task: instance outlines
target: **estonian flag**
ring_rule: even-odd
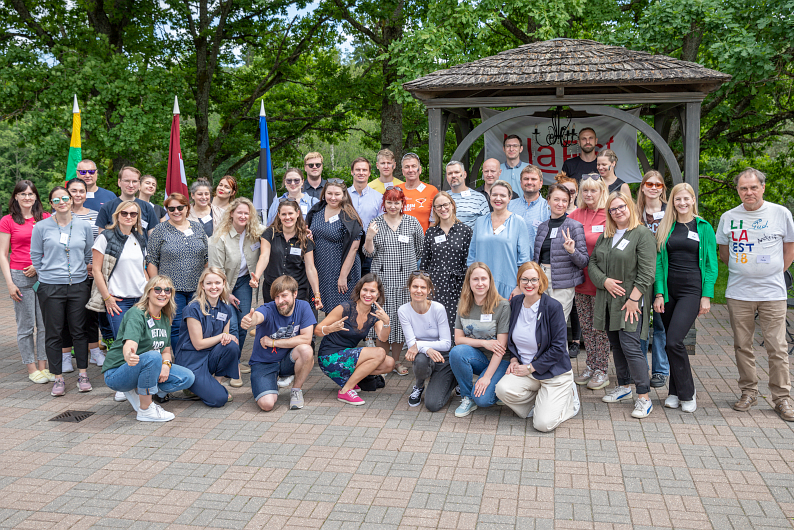
[[[260,155],[258,163],[253,200],[254,207],[261,215],[263,222],[267,220],[267,212],[275,194],[275,187],[271,164],[271,158],[267,125],[264,104],[261,100],[260,120]]]

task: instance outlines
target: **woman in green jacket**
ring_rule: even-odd
[[[670,365],[669,393],[664,406],[677,409],[679,404],[684,412],[694,412],[696,408],[696,398],[693,378],[687,352],[683,343],[684,338],[698,316],[708,313],[718,271],[716,237],[713,229],[709,223],[698,216],[695,192],[689,184],[681,183],[672,188],[669,201],[673,208],[668,208],[656,234],[658,250],[656,264],[654,310],[661,314],[667,333],[666,350]]]
[[[606,331],[612,348],[618,383],[616,387],[602,398],[603,402],[612,403],[631,399],[631,381],[636,385],[637,399],[631,415],[636,418],[646,418],[653,408],[649,395],[650,383],[647,358],[640,346],[640,339],[647,339],[649,316],[656,261],[656,244],[653,234],[639,221],[634,204],[630,197],[618,191],[611,194],[607,200],[607,213],[604,233],[600,236],[592,253],[588,267],[590,277],[597,289],[594,307],[594,328]]]

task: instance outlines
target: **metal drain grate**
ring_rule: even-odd
[[[51,421],[70,422],[77,423],[82,421],[94,414],[94,412],[88,411],[78,411],[68,410],[48,420]]]

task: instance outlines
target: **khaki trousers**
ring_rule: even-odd
[[[736,361],[739,377],[738,383],[742,393],[758,395],[758,379],[753,342],[755,330],[755,314],[758,313],[758,319],[768,357],[769,369],[769,388],[775,405],[781,399],[790,397],[790,378],[786,334],[786,320],[787,304],[786,300],[757,302],[751,301],[741,301],[727,298],[727,302],[732,330],[734,335],[734,345]]]
[[[545,264],[541,264],[541,267],[549,280],[549,286],[546,291],[549,296],[562,304],[566,321],[567,321],[573,306],[575,295],[575,287],[558,289],[551,288],[552,282],[551,266]]]
[[[536,430],[543,432],[549,432],[555,429],[563,422],[573,416],[574,412],[573,392],[575,388],[572,370],[551,378],[543,380],[536,379],[532,375],[522,376],[507,374],[501,378],[496,387],[496,395],[521,418],[526,418],[534,406],[533,425]]]

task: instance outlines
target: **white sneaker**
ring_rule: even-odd
[[[114,401],[118,402],[122,402],[127,401],[127,398],[124,392],[115,392],[114,399]]]
[[[604,396],[602,398],[603,402],[611,403],[615,403],[620,401],[627,400],[631,399],[632,391],[630,387],[626,386],[617,386]]]
[[[144,422],[166,422],[174,419],[175,415],[163,409],[157,403],[153,402],[146,410],[138,410],[137,415],[137,420]]]
[[[576,384],[572,385],[573,397],[573,413],[571,417],[575,417],[579,412],[581,407],[581,402]]]
[[[669,395],[665,400],[663,405],[667,408],[676,409],[680,406],[680,401],[677,395]]]
[[[642,398],[638,398],[635,403],[635,407],[631,414],[632,417],[640,419],[644,418],[650,415],[653,409],[652,403],[650,399]]]
[[[102,367],[105,360],[105,355],[101,350],[97,349],[96,353],[92,355],[94,362],[97,366],[101,368]]]
[[[696,399],[696,390],[694,394],[693,392],[693,397],[691,401],[680,401],[682,411],[687,413],[691,413],[695,412],[697,408]]]
[[[292,376],[283,377],[279,377],[277,381],[277,384],[279,388],[289,388],[292,384],[294,380],[294,375],[290,375]]]
[[[126,399],[131,405],[136,412],[140,412],[140,398],[138,394],[134,391],[130,391],[122,393]]]
[[[72,357],[70,352],[68,353],[62,353],[62,373],[70,373],[74,371],[74,368],[72,362]]]

